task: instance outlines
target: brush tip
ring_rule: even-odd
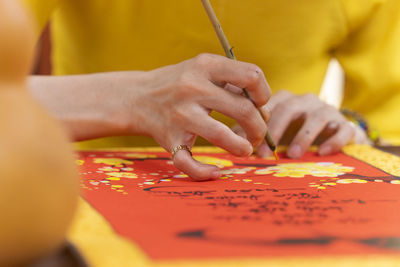
[[[278,162],[279,158],[279,157],[276,150],[273,151],[274,155],[276,161],[277,160]]]

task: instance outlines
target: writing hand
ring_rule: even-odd
[[[150,135],[163,147],[169,151],[179,145],[192,146],[197,136],[201,136],[215,145],[220,147],[237,156],[247,156],[251,154],[254,146],[260,145],[266,133],[266,125],[256,108],[262,106],[269,100],[270,90],[262,71],[256,66],[252,64],[231,60],[221,56],[206,54],[201,55],[178,64],[157,69],[148,73],[151,82],[146,82],[146,88],[136,95],[134,102],[140,110],[141,122],[140,132]],[[176,167],[196,180],[215,178],[220,176],[220,170],[215,166],[200,163],[193,159],[187,151],[182,150],[177,152],[173,160]],[[213,109],[236,120],[242,127],[246,134],[246,138],[237,135],[227,126],[208,115]],[[229,86],[237,88],[247,88],[252,101],[229,90]]]

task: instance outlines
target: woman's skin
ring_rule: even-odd
[[[153,137],[160,145],[168,151],[179,145],[193,146],[195,139],[199,135],[236,156],[248,156],[253,152],[253,148],[261,144],[265,135],[267,127],[257,108],[265,105],[270,97],[270,89],[260,68],[252,64],[232,60],[221,56],[209,54],[202,54],[196,57],[180,63],[145,72],[136,71],[103,73],[84,75],[50,77],[37,76],[30,79],[30,89],[33,96],[66,125],[72,139],[76,141],[115,135],[145,135]],[[176,167],[196,180],[202,180],[220,177],[219,167],[196,162],[187,151],[182,150],[177,152],[173,160]],[[246,138],[237,135],[227,126],[209,116],[210,110],[216,110],[236,120],[246,132]],[[232,88],[247,88],[251,101],[238,94]],[[264,116],[269,116],[267,111]]]
[[[270,156],[271,152],[263,140],[267,127],[276,144],[287,144],[282,138],[284,134],[291,141],[287,153],[290,158],[300,158],[317,139],[324,139],[318,149],[319,155],[327,155],[338,152],[347,143],[370,143],[363,131],[349,122],[337,109],[324,103],[313,94],[295,95],[287,91],[281,91],[272,96],[271,100],[266,104],[271,93],[261,69],[252,64],[234,61],[218,55],[203,54],[180,63],[146,72],[137,71],[100,73],[96,74],[67,76],[33,76],[30,80],[30,89],[33,96],[66,125],[72,139],[78,141],[101,137],[121,135],[145,135],[153,137],[168,152],[178,145],[185,144],[192,148],[197,135],[237,156],[248,156],[256,147],[258,156],[265,157]],[[173,159],[176,167],[196,180],[203,180],[220,177],[220,170],[215,166],[202,164],[196,161],[185,151],[179,151]],[[236,120],[238,124],[231,129],[209,116],[210,110],[216,110]],[[270,118],[266,125],[256,108],[261,106],[266,119]],[[246,88],[250,93],[251,101],[242,96],[242,88]],[[291,127],[294,121],[300,127]]]
[[[78,193],[78,178],[77,171],[74,165],[73,156],[65,134],[62,129],[31,97],[26,88],[26,78],[29,72],[33,54],[34,42],[32,24],[16,0],[0,0],[0,151],[0,266],[24,266],[59,249],[64,244],[66,231],[75,210]]]
[[[278,144],[289,145],[286,153],[291,158],[301,158],[314,142],[319,143],[318,153],[322,156],[339,152],[343,146],[350,143],[367,144],[371,144],[364,131],[360,128],[351,123],[335,108],[323,102],[315,94],[295,95],[288,91],[282,90],[272,96],[264,108],[270,111],[270,118],[267,125],[272,138]],[[257,148],[257,154],[262,157],[267,157],[272,154],[265,142]],[[232,127],[236,133],[244,137],[247,135],[239,125]]]

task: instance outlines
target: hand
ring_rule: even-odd
[[[267,124],[272,138],[278,144],[290,144],[287,151],[287,155],[292,158],[300,158],[308,149],[314,143],[320,144],[318,152],[321,156],[335,153],[341,150],[342,147],[351,142],[358,143],[370,143],[363,130],[351,123],[335,108],[321,101],[315,94],[295,95],[287,91],[280,91],[272,96],[270,100],[264,108],[270,111],[271,115],[270,119]],[[264,142],[257,150],[258,156],[265,157],[271,155],[271,152]],[[245,133],[238,126],[234,126],[233,130],[240,135],[244,137]]]
[[[264,121],[256,108],[264,105],[270,97],[270,89],[260,68],[252,64],[231,60],[221,56],[207,54],[203,54],[194,58],[175,65],[165,67],[145,73],[142,84],[133,92],[129,102],[132,106],[131,124],[132,132],[150,135],[163,147],[168,151],[179,145],[185,145],[192,147],[198,134],[215,145],[220,147],[237,156],[247,156],[251,154],[254,146],[260,145],[266,132],[266,126]],[[220,170],[215,166],[202,164],[193,159],[187,151],[179,150],[173,160],[176,167],[196,180],[201,180],[220,177]],[[246,138],[237,135],[228,127],[222,123],[211,118],[209,114],[213,109],[236,120],[242,127],[246,134]],[[238,94],[237,88],[246,88],[252,100]]]
[[[72,140],[78,141],[109,136],[128,135],[147,135],[152,137],[169,152],[178,145],[185,145],[192,147],[197,136],[200,135],[212,143],[238,156],[246,156],[251,154],[254,147],[261,143],[266,132],[266,125],[256,108],[265,105],[270,96],[270,89],[260,68],[252,64],[236,61],[220,56],[208,54],[201,54],[195,58],[173,65],[146,72],[138,71],[115,72],[62,76],[40,76],[30,77],[29,86],[32,94],[46,109],[63,122]],[[187,151],[178,151],[173,159],[176,167],[195,179],[200,180],[220,177],[220,170],[215,166],[202,164],[194,160]],[[208,115],[213,109],[236,120],[244,130],[246,138],[237,135],[228,127],[212,118]],[[243,91],[239,88],[246,88],[249,93],[251,100],[239,94]],[[270,116],[265,112],[264,116]]]

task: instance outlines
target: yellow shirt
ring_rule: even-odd
[[[400,0],[334,0],[330,1],[312,0],[299,1],[285,0],[255,0],[251,1],[235,0],[214,0],[212,3],[239,60],[255,63],[263,69],[273,90],[287,89],[297,94],[309,92],[318,94],[330,57],[336,57],[346,72],[346,86],[343,106],[364,114],[374,128],[378,129],[384,138],[400,143],[400,96]],[[203,52],[223,54],[222,49],[199,0],[113,0],[25,0],[34,13],[41,28],[51,17],[52,21],[53,60],[54,74],[58,75],[123,70],[148,70],[185,60]],[[125,138],[112,141],[112,145],[144,145],[143,140],[131,142]]]

